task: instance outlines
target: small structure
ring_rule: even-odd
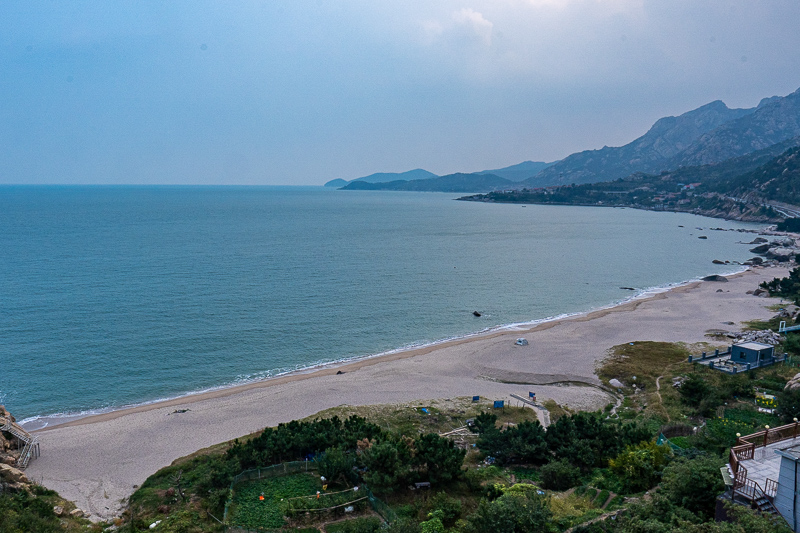
[[[775,355],[774,346],[757,342],[743,342],[731,345],[724,353],[717,349],[712,355],[704,352],[699,356],[689,356],[688,361],[730,374],[746,371],[787,361],[788,354]]]
[[[773,363],[774,357],[774,346],[756,342],[746,342],[742,343],[731,345],[731,360],[737,362],[751,363],[752,364],[757,363],[756,366],[760,366]]]
[[[529,344],[526,338],[518,338],[515,343],[516,345],[521,346],[526,346]]]

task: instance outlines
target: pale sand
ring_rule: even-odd
[[[710,282],[694,283],[645,299],[581,316],[543,324],[529,330],[494,333],[358,362],[305,375],[292,376],[91,417],[38,431],[42,455],[28,466],[28,475],[97,517],[109,518],[118,515],[122,501],[149,476],[174,460],[208,446],[339,405],[370,405],[480,395],[485,398],[510,400],[509,393],[524,395],[534,389],[539,399],[549,399],[575,408],[598,409],[612,400],[610,396],[598,388],[585,385],[546,385],[555,382],[599,383],[593,371],[612,346],[638,340],[696,343],[711,340],[704,335],[708,329],[739,330],[743,321],[772,317],[766,306],[777,301],[745,294],[760,282],[788,274],[785,268],[757,269],[732,277],[728,283]],[[514,345],[515,338],[525,335],[530,344],[524,347]],[[172,413],[177,409],[190,409],[182,414]],[[337,369],[347,372],[336,376]]]

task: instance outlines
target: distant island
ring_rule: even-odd
[[[415,169],[410,171],[398,173],[377,173],[347,181],[339,178],[326,182],[324,187],[347,188],[351,190],[407,190],[449,192],[483,192],[496,189],[500,185],[506,186],[523,181],[535,175],[552,164],[543,162],[526,161],[507,167],[468,173],[456,173],[445,176],[440,176],[423,169]],[[423,181],[427,183],[416,185],[402,185],[394,182],[410,182],[413,181]],[[367,183],[371,185],[386,184],[394,184],[378,187],[364,187],[356,183]],[[500,178],[507,181],[501,182],[492,178]],[[488,179],[484,179],[479,176],[492,176]],[[443,180],[437,178],[448,178]]]

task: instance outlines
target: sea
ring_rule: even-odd
[[[318,187],[148,186],[1,186],[0,191],[0,402],[32,429],[87,415],[220,388],[503,328],[512,329],[609,306],[712,274],[728,274],[742,269],[736,264],[716,265],[712,260],[740,262],[752,257],[747,244],[755,235],[729,230],[756,229],[760,226],[682,214],[617,208],[520,205],[455,201],[455,194],[334,190]]]

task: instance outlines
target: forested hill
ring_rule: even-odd
[[[800,138],[796,138],[760,151],[716,164],[681,168],[675,171],[653,175],[640,173],[610,182],[495,192],[460,198],[464,200],[490,202],[574,205],[623,206],[646,209],[691,212],[715,217],[762,222],[778,222],[783,216],[769,205],[774,202],[800,206]]]
[[[789,150],[755,170],[733,179],[725,184],[731,196],[748,198],[753,197],[768,199],[794,205],[800,205],[800,145]]]

